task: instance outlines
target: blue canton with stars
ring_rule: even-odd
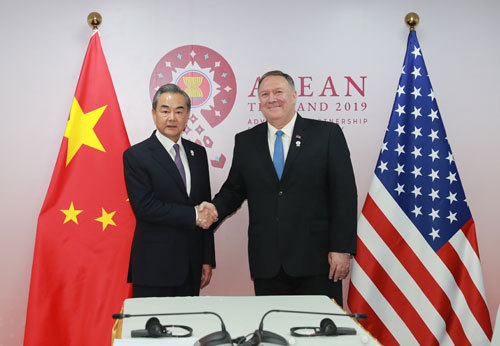
[[[410,31],[403,68],[391,116],[375,172],[387,190],[435,251],[439,250],[471,217],[463,189],[449,144],[415,31]]]

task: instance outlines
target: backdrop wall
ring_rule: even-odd
[[[489,308],[493,319],[500,301],[498,269],[500,236],[496,220],[499,185],[496,180],[500,172],[498,133],[500,126],[500,113],[496,86],[500,76],[500,48],[497,43],[496,28],[500,5],[497,1],[388,1],[375,3],[367,1],[256,1],[248,2],[191,0],[182,2],[151,0],[140,4],[132,0],[71,2],[60,0],[45,2],[28,0],[23,2],[3,1],[0,5],[4,31],[1,39],[0,72],[0,102],[1,106],[0,153],[2,160],[0,210],[0,271],[2,275],[0,302],[0,345],[21,345],[22,341],[37,220],[61,142],[84,55],[91,33],[85,21],[89,11],[102,13],[101,40],[130,140],[134,144],[149,136],[154,127],[150,111],[150,93],[151,77],[158,62],[174,61],[170,53],[185,45],[195,45],[192,50],[199,55],[203,46],[214,52],[209,55],[223,58],[231,68],[228,78],[235,77],[226,102],[234,100],[234,106],[212,105],[223,115],[207,115],[209,103],[193,110],[197,118],[186,137],[210,143],[209,155],[214,164],[210,169],[213,192],[217,192],[227,175],[231,160],[234,134],[262,121],[254,88],[256,77],[271,69],[282,69],[294,77],[298,86],[300,111],[303,116],[340,122],[349,143],[355,171],[361,208],[373,173],[394,98],[404,55],[408,30],[403,20],[406,13],[414,10],[422,17],[417,32],[449,139],[476,225]],[[236,214],[225,222],[216,234],[217,266],[210,286],[201,292],[206,295],[253,295],[249,276],[246,246],[247,209],[244,205]]]

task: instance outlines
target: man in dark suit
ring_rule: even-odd
[[[293,294],[317,294],[328,295],[342,305],[342,289],[341,282],[349,273],[351,256],[356,250],[357,195],[354,176],[347,145],[340,127],[336,124],[302,118],[295,110],[296,94],[293,79],[282,71],[271,71],[261,76],[258,89],[261,108],[267,122],[236,135],[232,165],[227,180],[211,203],[202,203],[202,210],[209,209],[222,220],[240,207],[243,201],[247,198],[249,207],[248,251],[251,275],[253,279],[256,295]]]
[[[203,147],[181,137],[189,117],[191,104],[189,96],[175,84],[168,84],[159,88],[154,97],[152,113],[157,129],[150,138],[129,148],[123,154],[125,179],[130,202],[136,217],[136,227],[131,251],[128,281],[133,283],[133,297],[166,296],[190,296],[199,295],[199,289],[209,284],[215,262],[214,238],[212,230],[202,230],[196,226],[207,228],[211,219],[203,212],[198,212],[198,203],[211,198],[207,154]]]

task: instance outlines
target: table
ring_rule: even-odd
[[[227,330],[233,339],[251,334],[258,328],[263,315],[271,309],[312,311],[316,312],[345,313],[338,305],[325,296],[203,296],[199,297],[136,298],[125,299],[123,312],[127,314],[148,314],[193,312],[210,311],[218,313],[222,318]],[[264,320],[264,329],[279,334],[295,346],[314,345],[379,345],[379,343],[352,318],[339,316],[296,314],[275,312],[269,314]],[[151,317],[133,317],[124,319],[122,329],[122,339],[115,339],[114,346],[153,345],[193,345],[195,341],[208,334],[221,330],[221,321],[212,315],[181,315],[177,316],[157,316],[163,325],[170,324],[187,325],[193,328],[193,338],[130,338],[131,331],[137,329],[144,329],[146,321]],[[306,337],[291,337],[290,328],[296,326],[311,326],[318,327],[322,318],[330,318],[339,327],[350,327],[356,329],[357,335]]]

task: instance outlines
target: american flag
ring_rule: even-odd
[[[368,318],[363,324],[383,345],[489,345],[492,334],[491,323],[487,306],[474,224],[440,114],[415,31],[409,33],[407,50],[393,108],[370,188],[358,224],[358,251],[353,264],[348,300],[349,307],[352,311],[368,313]]]

